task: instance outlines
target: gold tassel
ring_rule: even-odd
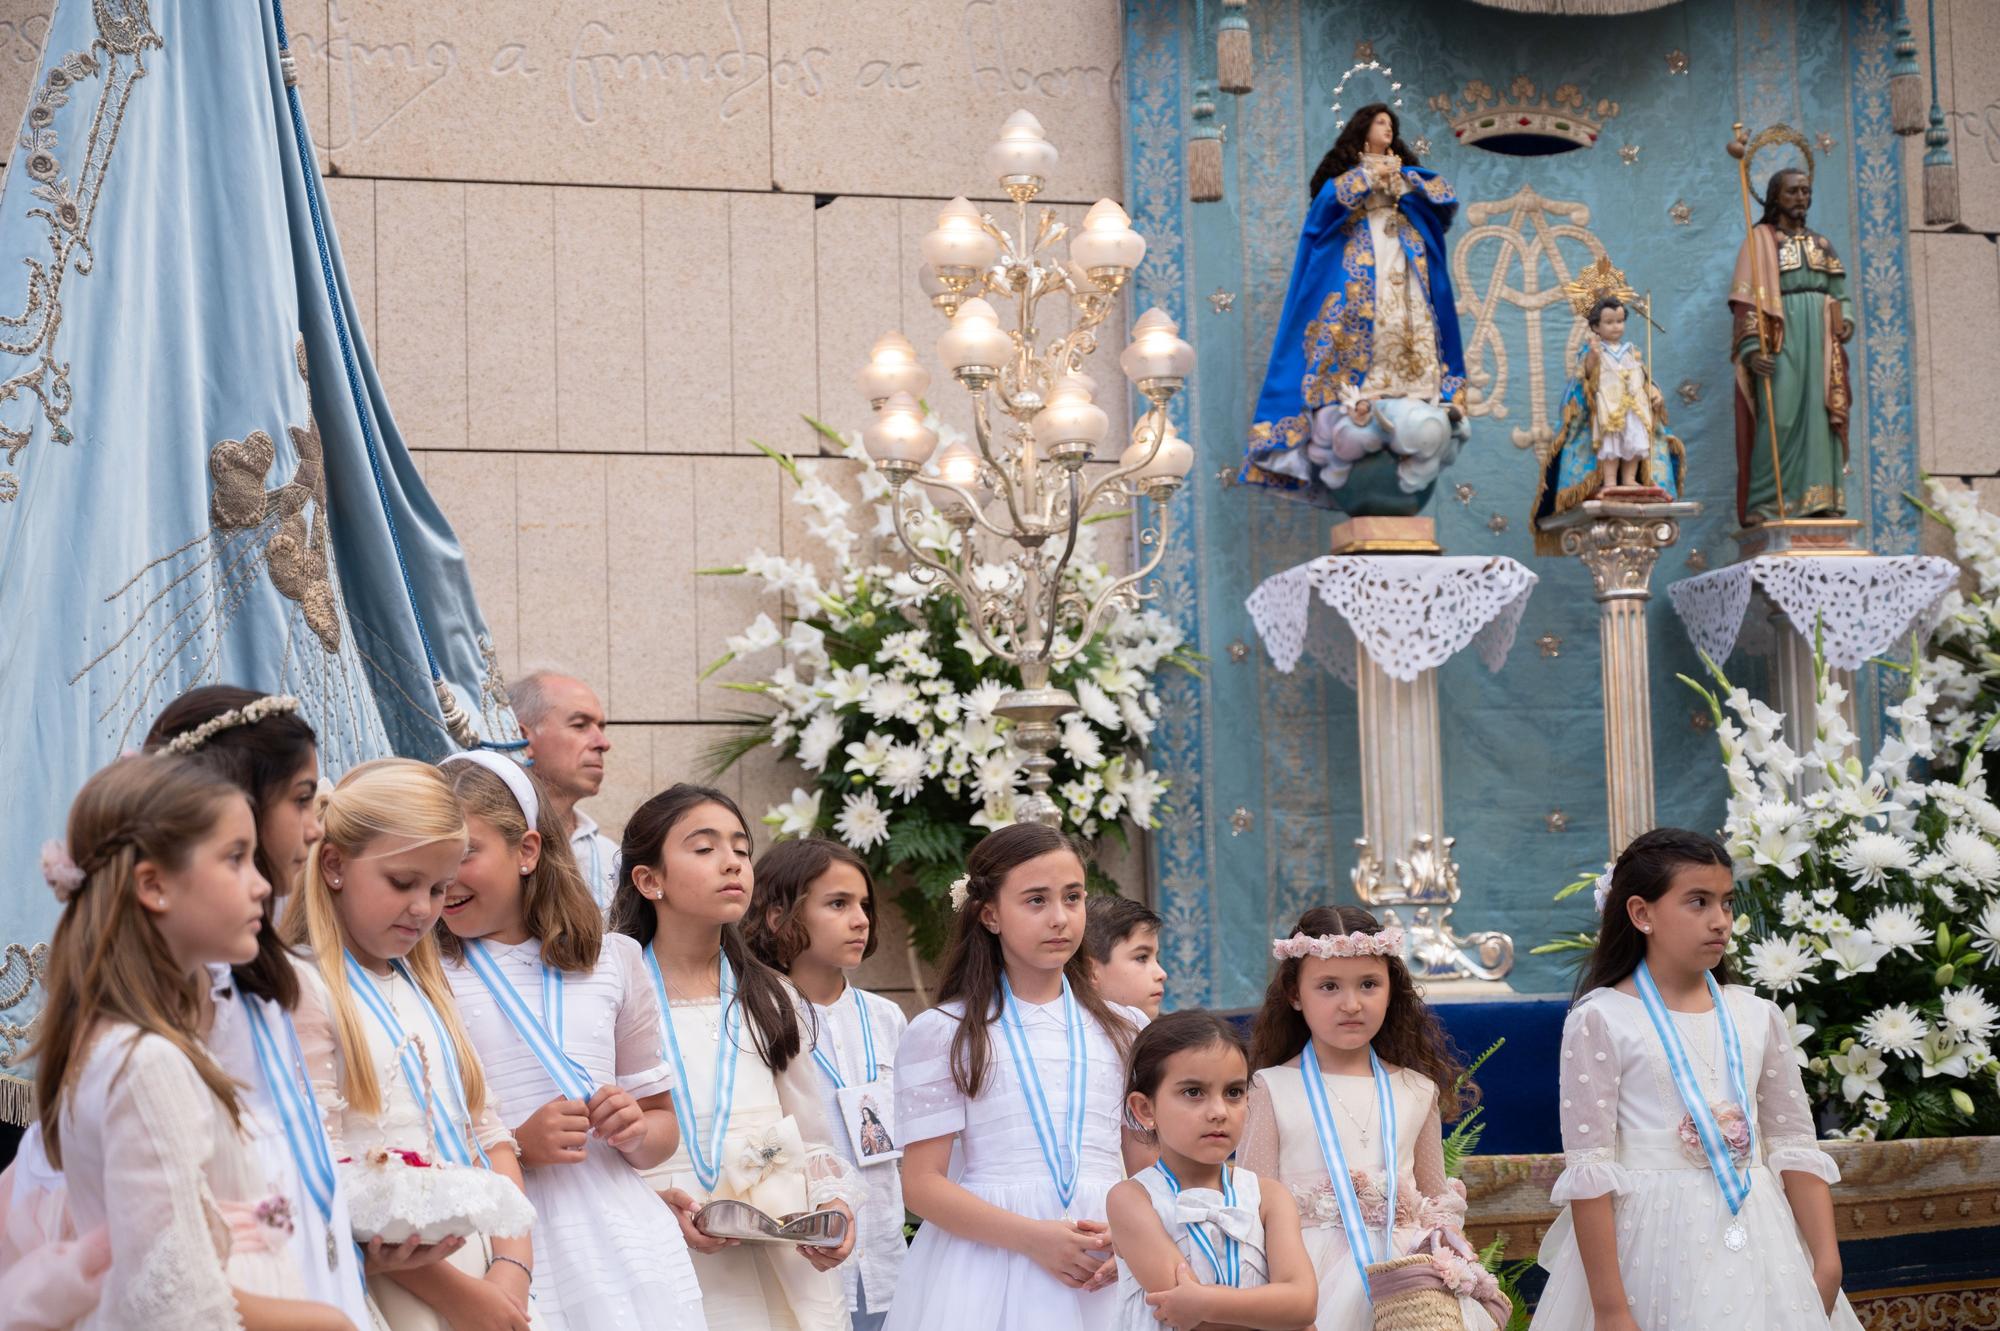
[[[1954,162],[1947,155],[1942,162],[1926,161],[1922,173],[1925,224],[1933,226],[1952,226],[1960,221],[1958,177]]]
[[[26,1080],[18,1080],[11,1076],[0,1077],[0,1120],[18,1127],[26,1127],[36,1119],[33,1083]]]
[[[1251,92],[1254,86],[1254,65],[1251,33],[1247,18],[1242,12],[1247,0],[1224,0],[1225,12],[1218,24],[1217,41],[1217,85],[1220,91],[1239,95]]]
[[[1204,125],[1196,129],[1190,137],[1187,150],[1187,169],[1190,201],[1195,202],[1214,202],[1222,199],[1224,190],[1223,148],[1220,128]]]

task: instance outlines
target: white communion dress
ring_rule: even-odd
[[[614,1147],[593,1134],[582,1162],[523,1168],[527,1195],[535,1207],[533,1296],[538,1315],[551,1331],[700,1331],[705,1326],[699,1285],[678,1222],[656,1192]],[[549,1029],[570,1058],[581,1065],[594,1086],[616,1085],[637,1099],[669,1091],[674,1078],[661,1056],[658,1007],[637,941],[616,933],[606,935],[594,970],[561,976],[559,1032]],[[503,1122],[518,1126],[561,1091],[471,967],[447,962],[446,969],[467,1032],[484,1066],[488,1091]],[[487,942],[485,951],[534,1016],[544,1016],[541,944],[533,939],[513,947]]]
[[[1612,1196],[1619,1265],[1633,1318],[1642,1331],[1822,1331],[1859,1331],[1860,1325],[1843,1294],[1829,1317],[1814,1284],[1811,1261],[1784,1191],[1781,1173],[1795,1170],[1837,1183],[1839,1170],[1819,1146],[1785,1017],[1775,1006],[1746,988],[1731,985],[1722,991],[1738,1031],[1758,1154],[1750,1173],[1751,1191],[1738,1217],[1748,1239],[1737,1251],[1724,1242],[1732,1217],[1704,1157],[1682,1144],[1681,1125],[1686,1114],[1660,1042],[1641,998],[1602,988],[1584,995],[1568,1015],[1560,1061],[1560,1104],[1566,1168],[1553,1187],[1552,1201],[1566,1208],[1543,1242],[1539,1261],[1551,1273],[1532,1325],[1538,1331],[1589,1331],[1595,1324],[1588,1284],[1567,1207],[1573,1201]],[[1731,1100],[1717,1018],[1710,1012],[1670,1014],[1699,1083],[1712,1102]]]
[[[71,1214],[78,1233],[106,1229],[111,1253],[97,1307],[75,1324],[80,1331],[206,1331],[240,1327],[233,1289],[279,1298],[305,1298],[302,1276],[290,1253],[288,1200],[270,1185],[257,1153],[185,1055],[169,1041],[122,1022],[99,1026],[64,1103],[60,1149]]]
[[[1241,1274],[1234,1287],[1249,1290],[1270,1283],[1261,1215],[1261,1189],[1258,1175],[1245,1168],[1233,1167],[1230,1180],[1235,1199],[1233,1206],[1226,1205],[1222,1191],[1210,1188],[1185,1188],[1177,1194],[1159,1168],[1145,1168],[1132,1178],[1145,1189],[1157,1215],[1198,1281],[1207,1284],[1223,1283],[1209,1265],[1208,1256],[1190,1233],[1190,1225],[1198,1225],[1215,1254],[1224,1255],[1226,1237],[1237,1239]],[[1132,1275],[1123,1259],[1118,1259],[1117,1304],[1117,1331],[1157,1331],[1161,1324],[1147,1300],[1147,1292]]]
[[[734,1095],[720,1163],[724,1171],[756,1172],[750,1158],[771,1149],[774,1166],[795,1173],[802,1163],[789,1158],[793,1141],[802,1148],[806,1206],[814,1208],[837,1198],[859,1211],[858,1189],[849,1169],[831,1147],[831,1131],[821,1110],[815,1068],[804,1048],[776,1075],[759,1056],[753,1028],[746,1017],[739,1027]],[[842,1270],[817,1271],[793,1245],[746,1243],[692,1258],[709,1327],[724,1331],[840,1331],[849,1324]],[[716,1065],[725,1018],[719,997],[669,1001],[668,1014],[682,1050],[700,1141],[709,1142],[716,1110]],[[680,1146],[673,1158],[645,1174],[646,1183],[658,1192],[679,1187],[699,1204],[710,1198],[694,1172],[685,1124]],[[787,996],[796,1006],[805,1001],[786,983]]]
[[[1065,1207],[1037,1138],[1026,1091],[1008,1053],[997,1012],[989,1029],[991,1060],[979,1097],[969,1099],[958,1090],[951,1073],[951,1043],[965,1009],[954,1001],[920,1014],[908,1027],[896,1062],[897,1123],[904,1145],[956,1134],[952,1179],[972,1194],[1003,1210],[1034,1219],[1105,1219],[1105,1195],[1125,1174],[1121,1150],[1123,1049],[1086,1010],[1080,1010],[1087,1063],[1083,1141],[1074,1194]],[[924,1331],[948,1325],[958,1331],[1098,1331],[1117,1314],[1117,1290],[1111,1286],[1086,1294],[1065,1285],[1026,1256],[926,1222],[912,1244],[885,1331]],[[1062,999],[1044,1005],[1020,1003],[1023,1029],[1056,1132],[1063,1133],[1069,1107],[1068,1038]],[[1111,1005],[1136,1031],[1146,1020],[1138,1010]]]
[[[1246,1170],[1289,1188],[1299,1209],[1305,1246],[1318,1282],[1317,1331],[1364,1331],[1373,1324],[1367,1291],[1352,1257],[1297,1058],[1253,1075],[1238,1160]],[[1438,1088],[1430,1079],[1408,1068],[1389,1071],[1396,1127],[1397,1196],[1393,1254],[1375,1253],[1377,1261],[1413,1252],[1438,1231],[1461,1232],[1465,1200],[1445,1174]],[[1388,1221],[1384,1141],[1372,1076],[1323,1074],[1329,1108],[1363,1213],[1379,1249]],[[1462,1292],[1458,1300],[1467,1331],[1494,1331],[1495,1321],[1474,1297]]]

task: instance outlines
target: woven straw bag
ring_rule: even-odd
[[[1366,1269],[1373,1303],[1373,1331],[1466,1331],[1458,1299],[1445,1285],[1429,1255],[1420,1253],[1369,1265]]]

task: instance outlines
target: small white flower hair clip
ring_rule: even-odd
[[[1332,934],[1313,936],[1297,933],[1287,939],[1273,939],[1272,956],[1278,960],[1301,959],[1310,956],[1322,959],[1377,956],[1386,957],[1401,957],[1405,932],[1400,928],[1390,927],[1374,933],[1358,931],[1343,935]]]
[[[950,884],[949,891],[950,906],[954,914],[961,912],[970,896],[970,875],[962,874]]]
[[[52,839],[42,844],[40,861],[42,874],[60,904],[66,904],[82,886],[86,876],[71,857],[63,841]]]
[[[1602,917],[1612,888],[1612,868],[1608,864],[1605,870],[1595,881],[1593,893],[1596,912]]]

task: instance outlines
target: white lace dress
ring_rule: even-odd
[[[359,1021],[383,1103],[379,1113],[370,1115],[351,1109],[344,1094],[345,1066],[334,1036],[331,999],[324,980],[313,962],[303,959],[297,968],[301,979],[301,1000],[293,1019],[335,1160],[360,1157],[377,1146],[434,1157],[426,1111],[407,1084],[389,1037],[362,1007]],[[431,1095],[448,1105],[452,1098],[443,1059],[453,1054],[432,1049],[435,1039],[421,1004],[421,995],[399,969],[375,978],[379,989],[405,1031],[423,1048]],[[385,1274],[368,1278],[369,1294],[382,1318],[393,1331],[447,1331],[436,1311]],[[490,1097],[472,1124],[473,1135],[483,1150],[513,1149],[513,1138],[499,1119]],[[483,1238],[462,1246],[448,1261],[468,1274],[483,1278],[491,1252]]]
[[[1088,1012],[1083,1013],[1088,1064],[1082,1154],[1073,1201],[1065,1208],[1050,1173],[998,1021],[989,1028],[991,1060],[980,1095],[970,1100],[957,1089],[950,1068],[950,1046],[964,1007],[949,1002],[912,1020],[897,1057],[897,1125],[904,1144],[956,1135],[952,1179],[974,1195],[1003,1210],[1035,1219],[1105,1219],[1105,1195],[1124,1175],[1120,1128],[1124,1073],[1122,1049]],[[1117,1315],[1117,1291],[1110,1286],[1086,1295],[1065,1285],[1026,1256],[927,1222],[912,1243],[886,1331],[924,1331],[948,1325],[958,1331],[1098,1331]],[[1069,1107],[1067,1030],[1060,999],[1045,1005],[1021,1004],[1022,1022],[1055,1128],[1062,1133]],[[1135,1009],[1113,1006],[1137,1030],[1146,1018]]]
[[[1261,1070],[1252,1077],[1244,1130],[1237,1157],[1244,1169],[1288,1188],[1299,1208],[1305,1246],[1318,1281],[1317,1331],[1346,1331],[1371,1325],[1367,1291],[1351,1255],[1296,1057],[1285,1065]],[[1461,1232],[1466,1205],[1461,1191],[1445,1176],[1438,1088],[1429,1078],[1407,1068],[1390,1072],[1397,1131],[1397,1196],[1393,1254],[1376,1253],[1377,1261],[1413,1252],[1438,1230]],[[1372,1076],[1323,1075],[1329,1107],[1362,1209],[1379,1249],[1388,1218],[1382,1136]],[[1478,1301],[1463,1293],[1458,1300],[1467,1331],[1492,1331],[1496,1323]]]
[[[856,1209],[859,1228],[855,1251],[843,1268],[849,1312],[857,1315],[865,1305],[872,1322],[888,1311],[897,1289],[907,1249],[903,1234],[905,1210],[898,1162],[861,1167],[839,1113],[834,1084],[813,1060],[823,1109],[836,1152],[858,1173],[861,1200]],[[892,1000],[850,986],[835,1003],[825,1006],[810,1003],[811,1035],[848,1087],[869,1083],[888,1109],[893,1109],[895,1058],[909,1020]],[[867,1007],[875,1053],[875,1066],[865,1069],[864,1040],[855,996]]]
[[[170,1041],[123,1023],[106,1023],[99,1029],[65,1100],[61,1144],[70,1210],[78,1233],[106,1228],[111,1258],[97,1307],[75,1325],[84,1331],[206,1331],[240,1327],[232,1288],[273,1297],[303,1299],[305,1291],[274,1204],[275,1195],[258,1158],[187,1058]]]
[[[1749,1242],[1733,1253],[1723,1243],[1731,1218],[1708,1164],[1684,1148],[1678,1128],[1686,1114],[1651,1021],[1640,999],[1612,989],[1596,989],[1579,1000],[1566,1021],[1560,1065],[1560,1103],[1566,1168],[1553,1187],[1552,1201],[1566,1208],[1543,1242],[1539,1261],[1551,1274],[1532,1325],[1539,1331],[1590,1331],[1594,1323],[1589,1289],[1567,1207],[1576,1200],[1612,1195],[1620,1270],[1634,1319],[1643,1331],[1823,1331],[1830,1326],[1855,1331],[1860,1325],[1843,1295],[1829,1318],[1812,1279],[1811,1261],[1783,1190],[1781,1173],[1796,1170],[1836,1183],[1838,1168],[1819,1147],[1785,1019],[1775,1006],[1743,986],[1723,990],[1739,1034],[1746,1076],[1754,1079],[1751,1113],[1761,1158],[1750,1171],[1751,1191],[1740,1214]],[[1715,1015],[1711,1012],[1672,1014],[1698,1079],[1711,1100],[1730,1099]]]
[[[525,1168],[526,1193],[536,1209],[533,1293],[537,1313],[551,1331],[639,1331],[698,1331],[705,1326],[699,1286],[677,1221],[661,1199],[615,1148],[592,1136],[583,1162]],[[598,1086],[615,1084],[638,1099],[670,1090],[672,1075],[660,1052],[658,1007],[636,940],[610,933],[591,972],[564,975],[562,1046]],[[518,1126],[561,1091],[470,967],[445,965],[468,1034],[480,1056],[489,1093],[503,1122]],[[489,943],[486,951],[532,1013],[542,1014],[542,964],[538,940],[510,947]]]
[[[1190,1236],[1189,1221],[1200,1225],[1218,1257],[1224,1254],[1224,1234],[1209,1217],[1224,1209],[1224,1197],[1219,1189],[1184,1189],[1177,1195],[1157,1168],[1146,1168],[1133,1177],[1146,1191],[1157,1216],[1187,1261],[1197,1280],[1206,1284],[1218,1283],[1205,1255]],[[1231,1179],[1238,1209],[1246,1213],[1248,1232],[1239,1235],[1240,1277],[1235,1288],[1254,1289],[1270,1283],[1261,1216],[1261,1189],[1259,1177],[1247,1168],[1235,1167]],[[1117,1331],[1159,1331],[1161,1323],[1146,1300],[1147,1292],[1131,1273],[1123,1259],[1118,1259],[1117,1306]]]
[[[849,1323],[841,1270],[819,1272],[793,1246],[748,1243],[692,1257],[709,1326],[719,1331],[840,1331]],[[766,1138],[790,1116],[805,1147],[809,1205],[815,1207],[837,1198],[857,1207],[857,1195],[848,1168],[831,1147],[832,1136],[820,1105],[815,1068],[803,1050],[775,1075],[759,1056],[747,1017],[739,1033],[734,1100],[724,1145],[725,1161]],[[670,1001],[669,1012],[682,1051],[702,1142],[708,1142],[715,1114],[715,1061],[720,1048],[721,1004],[711,997],[688,1002]],[[680,1148],[670,1160],[645,1174],[648,1185],[659,1191],[679,1187],[700,1203],[709,1198],[693,1171],[684,1129]],[[804,1001],[786,985],[795,1005]]]
[[[242,1095],[251,1112],[244,1128],[274,1189],[290,1198],[293,1227],[288,1243],[303,1280],[306,1298],[336,1306],[362,1331],[377,1325],[367,1294],[348,1216],[346,1198],[337,1173],[330,1218],[323,1218],[299,1172],[277,1104],[255,1051],[246,1004],[261,1004],[283,1071],[301,1075],[292,1064],[285,1014],[274,1004],[237,991],[228,967],[210,967],[215,1016],[205,1043],[224,1071],[244,1088]],[[299,1093],[311,1108],[311,1085],[301,1083]]]

